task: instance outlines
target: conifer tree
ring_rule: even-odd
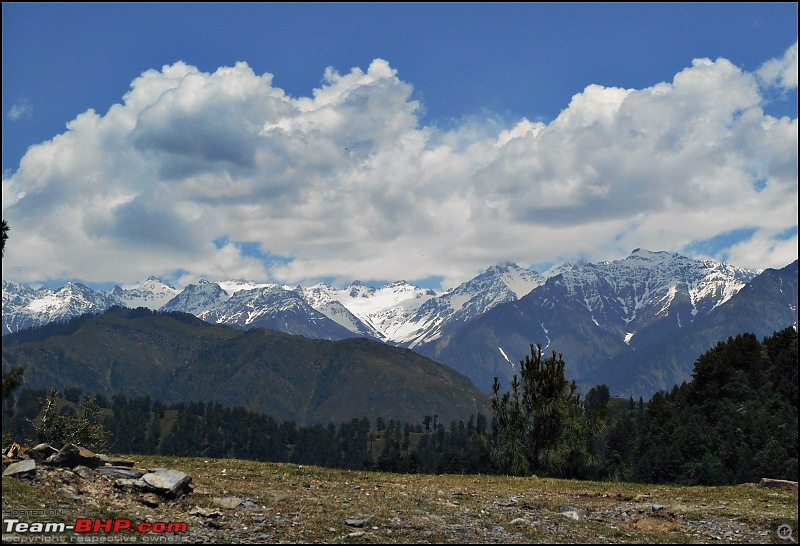
[[[512,377],[511,390],[501,395],[499,382],[496,377],[493,387],[492,409],[494,416],[491,434],[484,434],[484,444],[497,471],[515,475],[526,475],[537,473],[555,476],[581,476],[594,462],[593,439],[602,429],[603,423],[601,417],[585,415],[575,381],[566,379],[563,359],[554,352],[551,357],[543,358],[541,347],[531,345],[531,353],[520,362],[520,375]]]

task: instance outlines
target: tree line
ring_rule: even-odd
[[[569,478],[711,485],[723,485],[757,481],[763,477],[797,480],[798,427],[797,386],[797,333],[792,326],[760,342],[753,334],[743,334],[714,346],[696,361],[692,380],[655,394],[648,402],[611,398],[607,385],[598,385],[581,398],[574,381],[567,380],[562,355],[545,356],[539,347],[531,347],[506,393],[495,383],[491,399],[492,415],[480,415],[441,423],[434,409],[416,424],[378,416],[373,423],[367,416],[342,423],[300,425],[243,409],[202,401],[167,405],[146,397],[86,395],[74,387],[60,394],[57,406],[47,402],[54,396],[43,390],[7,389],[4,373],[3,438],[41,440],[43,407],[49,408],[51,423],[56,406],[63,423],[74,422],[89,428],[86,406],[97,408],[95,421],[106,430],[106,448],[115,453],[234,458],[406,473],[442,473],[534,475]]]

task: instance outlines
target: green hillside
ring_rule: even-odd
[[[118,393],[133,397],[147,395],[167,403],[203,400],[242,408],[301,423],[342,422],[357,417],[378,415],[416,422],[426,414],[438,414],[443,420],[460,419],[488,410],[488,398],[457,371],[405,349],[396,348],[365,339],[350,339],[334,342],[304,338],[263,329],[242,331],[201,321],[190,315],[115,308],[101,315],[81,317],[62,325],[54,325],[5,337],[2,354],[4,372],[11,367],[25,367],[24,386],[29,388],[72,387],[109,396]]]

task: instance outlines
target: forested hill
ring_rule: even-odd
[[[238,407],[301,423],[342,422],[365,416],[381,416],[417,422],[426,414],[438,414],[442,420],[463,419],[480,412],[488,413],[488,398],[462,375],[448,367],[407,350],[364,339],[351,339],[334,342],[317,340],[261,329],[241,331],[224,326],[212,325],[184,313],[157,313],[141,308],[135,310],[115,308],[103,314],[76,318],[65,324],[56,324],[7,336],[3,340],[3,368],[24,367],[24,386],[30,388],[74,388],[107,395],[146,396],[168,403],[202,400]]]
[[[638,448],[635,460],[638,480],[652,482],[678,482],[698,484],[732,484],[756,481],[763,477],[778,477],[797,481],[798,477],[798,371],[797,331],[790,327],[761,341],[753,334],[743,334],[719,344],[702,355],[695,364],[692,381],[675,387],[668,393],[657,393],[649,403],[638,431]]]

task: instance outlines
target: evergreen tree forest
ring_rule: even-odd
[[[574,384],[565,377],[562,356],[546,357],[533,345],[509,391],[502,394],[496,386],[492,399],[492,416],[474,415],[443,424],[433,407],[414,424],[376,415],[374,422],[366,416],[346,422],[300,426],[292,421],[278,422],[272,417],[235,407],[200,401],[168,405],[148,397],[90,395],[72,387],[60,399],[57,411],[66,418],[79,415],[87,399],[98,406],[101,422],[108,435],[107,445],[109,453],[232,458],[404,473],[514,474],[604,480],[707,485],[725,485],[759,481],[763,477],[798,480],[798,423],[797,332],[791,327],[761,341],[751,334],[743,334],[720,343],[697,359],[692,380],[653,395],[649,401],[611,397],[607,385],[597,385],[582,400]],[[3,436],[21,442],[36,440],[36,425],[49,392],[21,388],[3,398]]]

